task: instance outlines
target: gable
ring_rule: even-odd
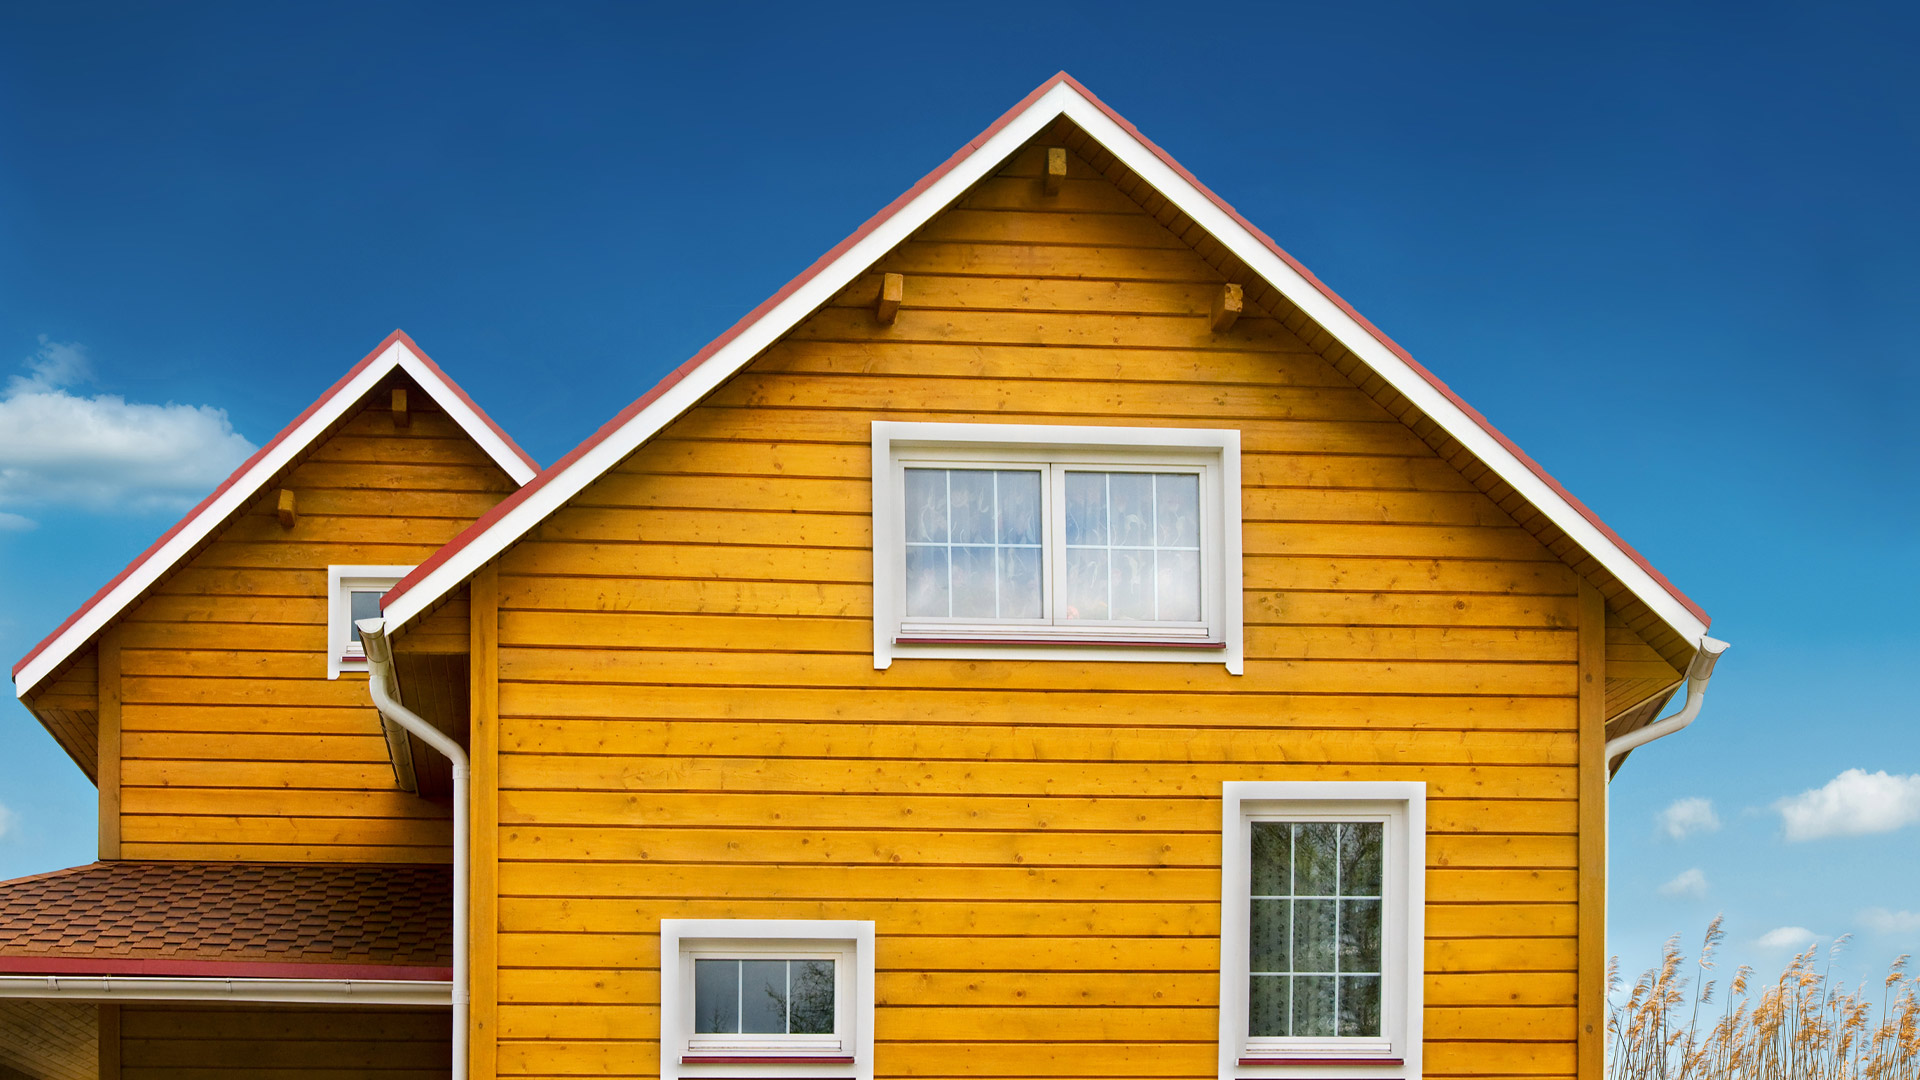
[[[1037,134],[1066,138],[1080,132],[1082,158],[1102,175],[1122,174],[1119,189],[1228,278],[1251,277],[1252,300],[1284,323],[1311,349],[1353,361],[1349,376],[1462,469],[1490,473],[1483,488],[1520,519],[1541,518],[1535,534],[1602,584],[1610,603],[1640,620],[1665,624],[1663,643],[1677,657],[1706,631],[1705,615],[1523,454],[1399,348],[1142,136],[1063,74],[1046,85],[707,348],[391,591],[383,602],[391,625],[401,627],[655,434],[966,193]]]

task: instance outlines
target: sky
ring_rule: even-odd
[[[1638,972],[1674,933],[1691,943],[1724,912],[1728,959],[1775,972],[1795,947],[1853,934],[1839,972],[1864,978],[1920,944],[1920,729],[1914,698],[1920,379],[1911,324],[1920,310],[1920,25],[1911,6],[1741,4],[885,5],[99,5],[13,3],[0,13],[0,655],[15,660],[394,327],[403,327],[541,462],[553,461],[1060,68],[1069,70],[1294,254],[1515,439],[1712,614],[1714,634],[1732,642],[1695,727],[1635,754],[1612,787],[1610,947]],[[94,790],[11,696],[0,702],[0,878],[82,863],[94,856]]]

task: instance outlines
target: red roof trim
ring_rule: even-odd
[[[456,395],[519,458],[531,469],[538,471],[538,464],[436,364],[430,359],[404,331],[396,329],[266,444],[261,447],[209,494],[12,666],[10,675],[16,679],[23,668],[38,656],[152,558],[170,541],[202,515],[210,506],[248,474],[253,467],[293,434],[316,412],[327,404],[394,343],[402,344]]]
[[[0,974],[156,977],[364,980],[415,981],[451,981],[452,968],[390,965],[206,960],[169,960],[128,957],[70,958],[14,955],[0,957]]]
[[[721,335],[537,477],[497,505],[402,579],[382,600],[388,606],[591,449],[601,443],[767,313],[954,168],[1055,86],[1065,83],[1110,118],[1295,271],[1445,397],[1615,545],[1680,604],[1708,625],[1711,618],[1588,508],[1479,413],[1304,266],[1082,84],[1063,71],[1046,81],[943,163]]]

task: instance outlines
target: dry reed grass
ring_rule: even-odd
[[[1609,966],[1608,1075],[1610,1080],[1920,1080],[1920,976],[1907,977],[1908,956],[1897,958],[1879,989],[1864,986],[1850,990],[1828,977],[1833,957],[1847,939],[1836,941],[1822,963],[1816,945],[1797,955],[1773,985],[1754,984],[1752,968],[1738,968],[1722,1001],[1716,1005],[1713,955],[1725,936],[1719,917],[1709,927],[1693,970],[1689,972],[1677,936],[1666,943],[1660,965],[1642,975],[1623,1002],[1617,957]]]

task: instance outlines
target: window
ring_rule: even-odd
[[[1233,431],[875,422],[874,426],[875,664],[881,669],[906,656],[1211,660],[1241,669],[1240,547],[1238,433]]]
[[[831,1077],[870,1080],[872,1073],[873,923],[793,920],[663,920],[662,925],[661,1077]]]
[[[1356,1078],[1420,1076],[1420,1014],[1424,965],[1424,784],[1420,783],[1227,783],[1224,790],[1220,1077],[1325,1076],[1335,1067]]]
[[[414,567],[408,566],[347,566],[328,566],[328,678],[338,678],[343,672],[366,671],[365,656],[356,623],[360,620],[380,616],[380,598]]]

